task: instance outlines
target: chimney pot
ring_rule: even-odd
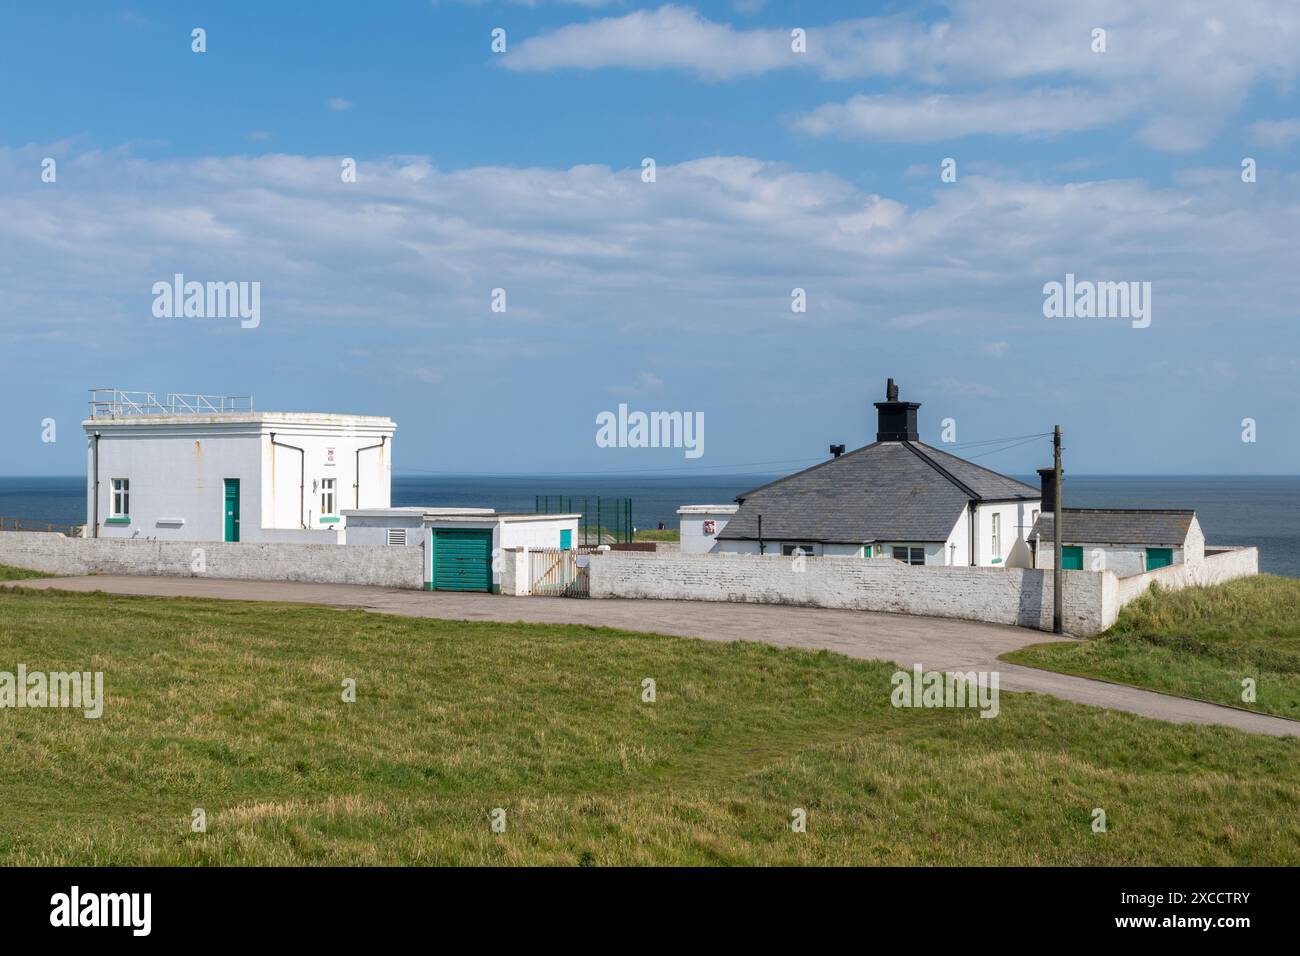
[[[917,412],[921,403],[905,402],[898,400],[899,390],[892,377],[887,380],[887,401],[874,403],[878,411],[878,422],[877,441],[918,441]]]

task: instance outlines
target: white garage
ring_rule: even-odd
[[[392,508],[345,510],[347,545],[382,545],[425,548],[425,590],[439,590],[500,592],[504,550],[514,548],[543,549],[570,549],[576,546],[580,514],[501,513],[485,508],[404,507]]]

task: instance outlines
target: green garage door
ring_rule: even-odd
[[[491,564],[492,530],[456,530],[433,530],[434,566],[433,589],[438,590],[465,591],[482,591],[487,592],[491,590]]]
[[[1173,556],[1172,549],[1168,548],[1146,548],[1146,554],[1145,571],[1151,571],[1163,567],[1172,565],[1173,561]]]
[[[1063,546],[1062,551],[1062,570],[1083,570],[1083,555],[1081,546]]]

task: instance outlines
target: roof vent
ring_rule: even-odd
[[[876,438],[878,442],[899,441],[918,441],[917,422],[917,411],[921,403],[903,402],[899,400],[899,388],[890,377],[887,381],[887,401],[874,403],[878,413],[878,430]]]

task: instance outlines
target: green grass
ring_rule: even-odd
[[[1002,694],[1000,716],[982,720],[974,711],[893,709],[888,700],[893,665],[751,643],[719,643],[573,626],[446,622],[315,607],[0,590],[0,670],[103,670],[107,705],[99,721],[68,710],[0,710],[0,862],[12,864],[1238,864],[1300,865],[1300,741],[1249,735],[1224,728],[1171,725],[1033,695]],[[190,833],[191,809],[207,812],[207,833]],[[808,812],[807,833],[790,831],[793,808]],[[506,809],[507,832],[491,833],[489,814]],[[641,702],[641,681],[657,680],[657,701]],[[341,701],[341,682],[356,679],[357,702]],[[1092,810],[1106,811],[1108,832],[1092,832]]]
[[[644,529],[638,530],[634,533],[634,541],[658,541],[671,542],[680,540],[680,531],[677,529]]]
[[[1293,718],[1300,718],[1300,580],[1260,574],[1214,586],[1171,591],[1152,590],[1124,608],[1114,626],[1088,641],[1033,645],[1003,656],[1010,661],[1062,672],[1099,678]],[[1255,701],[1243,701],[1243,679],[1255,680]]]
[[[41,578],[53,576],[44,573],[0,564],[0,581],[8,581]]]

